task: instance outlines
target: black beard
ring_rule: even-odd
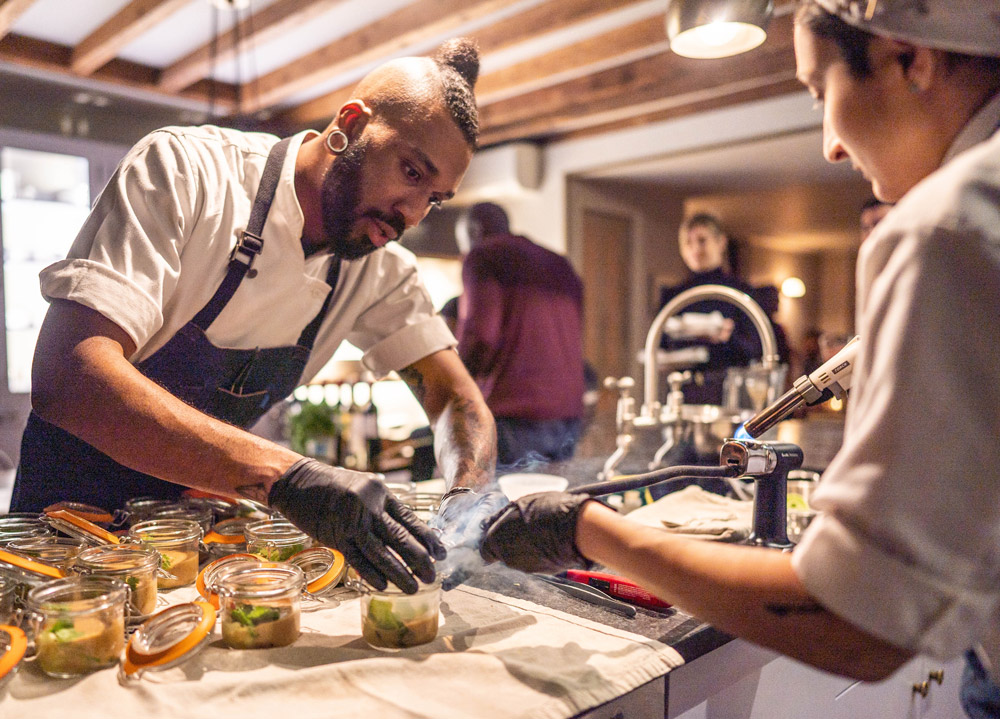
[[[350,260],[361,258],[379,249],[366,235],[352,237],[351,232],[357,220],[363,216],[374,217],[391,226],[399,237],[405,228],[405,221],[401,215],[388,216],[376,210],[358,213],[364,161],[369,142],[366,138],[350,144],[331,165],[324,178],[321,190],[321,205],[326,247],[339,257]]]

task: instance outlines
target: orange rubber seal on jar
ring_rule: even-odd
[[[0,561],[24,570],[47,577],[56,579],[66,577],[65,573],[59,568],[49,564],[36,561],[30,558],[0,549]]]
[[[224,556],[209,563],[198,573],[195,584],[198,592],[215,609],[219,609],[219,604],[218,595],[208,590],[205,581],[206,574],[212,569],[219,565],[232,561],[237,558],[246,558],[260,561],[260,558],[255,555],[244,553],[237,553]]]
[[[246,540],[243,532],[231,534],[217,532],[215,528],[223,528],[229,525],[241,523],[245,525],[246,521],[242,518],[230,518],[216,523],[211,531],[201,540],[206,544],[236,544],[245,543]]]
[[[114,518],[108,511],[96,506],[77,502],[68,502],[64,501],[55,503],[44,508],[42,512],[46,514],[60,510],[67,510],[88,521],[95,523],[106,523],[110,524]]]
[[[4,677],[14,669],[27,651],[27,638],[23,630],[17,627],[8,625],[0,625],[0,632],[6,633],[9,638],[9,647],[0,657],[0,678]]]
[[[120,544],[121,538],[97,525],[73,511],[65,509],[58,509],[44,512],[47,517],[63,521],[86,533],[95,537],[108,544]]]
[[[127,645],[122,667],[125,674],[130,675],[142,670],[152,667],[165,665],[182,657],[198,645],[213,630],[216,620],[216,608],[206,602],[200,601],[190,603],[201,609],[201,616],[197,624],[189,634],[174,644],[163,650],[149,654],[145,654],[136,649],[131,641]]]
[[[296,558],[303,560],[307,559],[309,555],[321,553],[331,555],[331,561],[329,569],[320,576],[307,584],[306,590],[313,594],[320,592],[332,585],[336,585],[343,577],[346,571],[346,561],[344,555],[339,551],[326,547],[312,547],[299,552],[288,559],[288,563],[298,565]]]

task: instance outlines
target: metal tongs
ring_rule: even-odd
[[[536,574],[535,577],[568,595],[589,603],[605,608],[613,612],[629,618],[636,617],[637,611],[634,606],[614,598],[594,587],[555,576]]]

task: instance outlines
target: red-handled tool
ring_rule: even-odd
[[[620,600],[651,609],[659,609],[670,608],[670,604],[660,599],[645,589],[633,582],[623,577],[605,573],[571,569],[566,571],[562,574],[566,579],[591,586],[601,590],[607,594]]]

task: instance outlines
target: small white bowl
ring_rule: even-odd
[[[552,491],[564,491],[568,485],[568,480],[563,477],[554,475],[533,473],[519,473],[501,476],[498,480],[499,486],[509,500],[514,501],[523,496],[534,493]]]

